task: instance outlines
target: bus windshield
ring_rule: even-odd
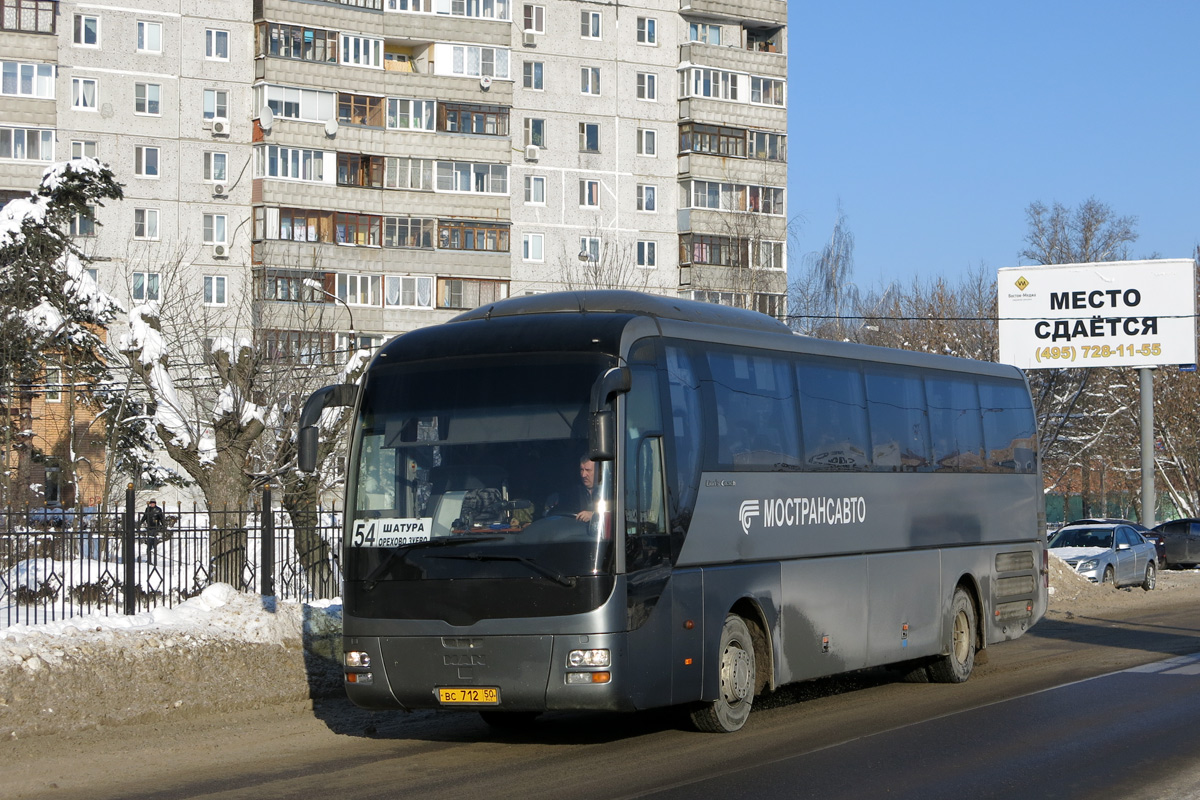
[[[615,361],[599,354],[536,354],[414,362],[373,368],[365,387],[353,450],[355,461],[349,480],[352,518],[347,532],[346,579],[366,582],[483,579],[545,580],[572,587],[576,577],[612,572],[612,466],[587,459],[588,416],[592,385]]]

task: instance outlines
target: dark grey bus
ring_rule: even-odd
[[[671,705],[686,706],[700,730],[735,731],[745,723],[755,696],[780,685],[884,664],[935,681],[962,682],[970,676],[978,649],[1021,635],[1046,612],[1045,513],[1030,393],[1021,371],[1004,365],[805,338],[756,312],[627,292],[554,293],[501,301],[395,338],[377,353],[359,388],[331,386],[310,397],[301,422],[301,469],[314,468],[317,419],[327,406],[353,405],[343,568],[345,686],[353,702],[371,709],[468,709],[503,727],[551,710],[629,711]]]

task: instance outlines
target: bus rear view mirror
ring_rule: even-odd
[[[299,419],[297,468],[302,472],[310,473],[315,471],[318,457],[319,433],[318,425],[322,412],[328,408],[353,406],[358,388],[351,384],[338,384],[325,387],[314,392],[305,403]]]
[[[617,367],[609,370],[593,384],[591,400],[591,417],[589,429],[589,456],[594,461],[608,461],[615,458],[616,430],[614,409],[610,404],[615,395],[629,392],[632,384],[632,373],[628,367]]]

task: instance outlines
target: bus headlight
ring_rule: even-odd
[[[371,664],[371,659],[368,653],[360,651],[348,651],[344,653],[344,662],[346,667],[365,668],[369,668]]]
[[[593,649],[589,650],[573,650],[568,653],[568,665],[571,667],[610,667],[610,652],[606,649]]]

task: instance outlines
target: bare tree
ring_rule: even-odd
[[[646,292],[650,287],[650,271],[637,266],[636,245],[620,236],[613,230],[604,231],[594,226],[582,239],[579,252],[563,252],[556,256],[557,280],[565,290],[572,291],[598,289],[620,289]]]
[[[793,290],[794,303],[806,310],[807,322],[802,322],[802,331],[823,338],[843,340],[851,339],[859,327],[858,320],[847,319],[847,314],[852,318],[858,311],[858,291],[853,282],[854,256],[854,236],[848,227],[846,215],[839,200],[836,219],[829,239],[819,252],[809,253],[805,258],[805,271]]]

